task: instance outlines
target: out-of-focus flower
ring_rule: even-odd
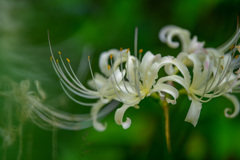
[[[177,59],[185,64],[189,67],[193,66],[192,73],[193,73],[192,80],[190,84],[183,81],[177,81],[186,89],[189,98],[192,102],[186,118],[185,120],[191,123],[195,126],[197,124],[202,106],[202,103],[205,103],[209,101],[213,98],[218,97],[222,95],[232,101],[234,105],[234,112],[231,114],[229,114],[230,108],[226,108],[225,112],[225,116],[231,118],[236,116],[239,112],[239,107],[240,107],[238,99],[234,95],[228,94],[234,91],[236,92],[239,85],[239,72],[235,70],[240,68],[240,60],[239,55],[236,55],[236,47],[234,47],[240,35],[240,31],[238,30],[234,37],[222,46],[216,49],[212,48],[203,48],[204,43],[198,42],[196,36],[191,40],[189,31],[180,28],[175,26],[167,26],[160,31],[160,39],[165,42],[171,47],[175,48],[179,46],[179,42],[173,42],[172,40],[174,36],[179,36],[182,46],[182,52],[178,55]],[[173,74],[174,68],[171,66],[168,67],[172,70],[169,74]],[[231,50],[228,52],[226,51]]]
[[[19,124],[23,123],[27,120],[31,121],[40,127],[44,129],[50,129],[50,130],[54,127],[69,130],[77,130],[85,128],[91,126],[92,122],[90,114],[72,114],[60,110],[45,104],[44,105],[44,100],[46,97],[45,93],[40,86],[39,81],[35,81],[36,91],[30,89],[30,80],[23,80],[20,84],[15,82],[9,78],[1,77],[0,80],[0,98],[5,99],[8,103],[3,106],[12,114],[12,112],[16,113]],[[99,113],[99,117],[104,117],[111,109],[109,105],[105,107],[109,110],[104,110]],[[8,126],[2,128],[2,130],[8,130]],[[113,102],[109,104],[110,106],[116,102]],[[1,131],[1,134],[4,134],[6,132]]]

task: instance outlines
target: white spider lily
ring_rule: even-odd
[[[186,118],[185,120],[191,123],[195,126],[197,124],[202,106],[202,103],[205,103],[209,101],[213,98],[218,97],[222,95],[232,101],[234,105],[234,112],[231,114],[229,114],[230,108],[225,109],[225,117],[235,117],[239,112],[239,103],[237,98],[233,95],[228,94],[233,90],[236,90],[239,85],[239,72],[234,73],[234,71],[240,67],[240,58],[235,55],[236,48],[230,46],[235,45],[240,35],[240,30],[237,31],[236,35],[226,43],[222,46],[217,49],[211,48],[203,48],[204,43],[197,42],[197,38],[196,36],[191,40],[189,31],[180,28],[175,26],[167,26],[161,30],[159,35],[161,40],[167,43],[170,47],[175,48],[179,46],[179,42],[173,42],[172,40],[174,36],[178,36],[182,44],[182,52],[178,55],[177,59],[185,64],[189,66],[193,66],[193,75],[191,83],[180,81],[176,82],[182,85],[186,90],[188,94],[189,98],[192,102]],[[172,70],[167,74],[173,74],[174,70],[172,66],[167,66]],[[223,53],[231,48],[230,52],[225,55]]]
[[[106,103],[108,103],[113,100],[124,103],[121,107],[115,111],[115,120],[117,124],[122,125],[124,129],[128,128],[131,123],[130,117],[123,123],[123,117],[126,110],[130,107],[138,108],[138,103],[145,97],[155,92],[159,93],[160,97],[164,97],[167,94],[174,98],[165,97],[168,103],[175,104],[178,96],[178,90],[169,84],[164,84],[169,80],[165,78],[163,82],[159,81],[156,84],[156,79],[159,79],[158,72],[163,66],[173,65],[177,65],[182,72],[185,79],[189,79],[190,75],[186,75],[186,67],[178,62],[174,57],[163,57],[162,59],[160,54],[154,55],[149,51],[141,58],[141,54],[142,50],[139,50],[139,59],[137,56],[137,29],[135,29],[135,51],[134,56],[131,55],[129,49],[111,50],[102,53],[99,60],[99,67],[103,75],[97,73],[93,75],[89,60],[89,65],[92,76],[92,79],[88,83],[93,90],[88,89],[79,81],[70,64],[70,60],[67,58],[68,65],[66,66],[59,51],[59,60],[55,59],[50,44],[50,48],[52,56],[51,58],[53,67],[59,78],[61,85],[65,92],[72,100],[81,105],[92,106],[91,113],[93,121],[93,125],[97,130],[102,131],[107,127],[96,120],[98,113]],[[94,103],[88,103],[82,102],[74,98],[71,94],[74,94],[81,97],[89,99],[94,98],[99,100]],[[167,67],[164,69],[169,72]],[[179,76],[182,81],[184,80]],[[190,80],[188,80],[190,84]]]
[[[160,97],[165,97],[169,104],[170,103],[175,104],[178,96],[178,90],[172,86],[164,83],[172,80],[171,78],[180,78],[180,81],[184,81],[184,79],[190,83],[190,75],[186,73],[186,66],[180,63],[174,58],[169,56],[161,58],[161,54],[154,55],[148,50],[141,60],[141,54],[142,50],[140,50],[139,59],[135,51],[135,56],[131,55],[129,49],[119,50],[112,49],[101,54],[99,61],[99,67],[103,75],[97,73],[93,75],[90,63],[89,63],[92,79],[88,83],[92,90],[86,88],[78,79],[74,73],[70,64],[70,60],[68,58],[67,61],[68,65],[66,66],[59,51],[59,61],[57,58],[56,60],[51,50],[52,57],[51,58],[53,66],[60,80],[61,85],[66,94],[75,102],[81,105],[92,106],[91,113],[93,121],[93,125],[98,131],[103,131],[107,126],[97,121],[98,113],[104,106],[106,104],[113,100],[124,103],[121,107],[115,111],[115,120],[117,124],[121,125],[125,130],[130,126],[131,122],[130,118],[127,117],[127,121],[123,121],[123,117],[126,111],[130,107],[138,108],[138,103],[145,97],[150,95],[155,92],[159,93]],[[158,72],[162,67],[168,65],[176,65],[183,74],[184,78],[178,76],[172,77],[169,79],[162,77],[161,80],[156,83],[156,79],[159,79]],[[88,103],[82,102],[73,97],[72,94],[88,99],[93,98],[98,99],[98,101],[93,103]],[[172,98],[164,96],[166,94],[170,95]],[[168,67],[164,69],[168,72]]]
[[[113,79],[117,82],[121,81],[123,73],[120,73],[119,69],[115,70],[113,75],[106,78],[99,74],[93,75],[90,63],[90,56],[88,59],[90,69],[92,77],[92,81],[88,84],[94,89],[89,89],[82,84],[75,74],[70,64],[70,60],[68,58],[66,59],[67,65],[66,65],[61,56],[61,52],[58,52],[60,60],[56,59],[55,58],[50,45],[51,57],[51,61],[54,69],[59,78],[62,87],[67,96],[75,102],[81,105],[86,106],[91,106],[91,112],[90,114],[92,118],[93,125],[97,130],[101,131],[105,130],[106,126],[102,124],[97,121],[99,111],[108,103],[115,98],[115,93],[113,88],[108,81]],[[100,62],[107,61],[111,55],[115,60],[118,50],[111,50],[111,51],[103,53],[100,59]],[[104,65],[106,64],[100,63],[100,68],[105,76],[109,76],[108,69],[107,65],[105,70]],[[88,99],[95,99],[95,102],[83,102],[73,96],[74,95]],[[110,111],[115,108],[119,104],[115,103],[111,103],[112,109],[104,110],[104,115]]]
[[[107,127],[101,123],[97,121],[98,114],[104,105],[108,103],[113,100],[115,100],[123,103],[123,106],[116,111],[115,116],[115,120],[117,124],[122,125],[125,130],[130,126],[131,122],[129,117],[125,123],[122,119],[124,114],[127,109],[132,106],[138,108],[137,104],[146,96],[148,96],[153,92],[152,87],[155,82],[155,80],[158,76],[157,75],[151,76],[153,73],[149,72],[155,68],[152,68],[153,64],[160,64],[165,59],[160,60],[161,55],[154,55],[150,52],[147,52],[142,59],[141,64],[136,56],[131,56],[129,49],[119,50],[112,49],[108,51],[101,54],[99,61],[99,67],[103,75],[96,73],[94,77],[90,65],[90,69],[93,78],[88,83],[93,90],[88,89],[84,86],[82,84],[75,75],[71,67],[69,58],[67,59],[68,65],[68,69],[61,56],[61,53],[59,53],[60,65],[59,60],[55,59],[53,53],[51,58],[53,66],[60,80],[61,85],[66,94],[74,101],[78,104],[88,106],[92,106],[91,113],[93,121],[93,125],[97,130],[102,131]],[[162,88],[155,87],[153,91],[162,91],[173,95],[174,99],[178,98],[178,93],[176,89],[172,88],[167,85],[162,85]],[[82,97],[87,98],[94,98],[99,100],[94,103],[88,103],[82,102],[73,97],[71,94],[75,94]],[[110,59],[110,65],[108,64]]]
[[[142,59],[141,58],[137,58],[137,54],[135,52],[135,56],[130,55],[130,50],[122,50],[119,54],[119,56],[116,56],[114,63],[110,57],[112,66],[108,66],[108,68],[111,72],[104,70],[108,64],[108,58],[101,62],[101,58],[99,63],[105,67],[100,66],[100,69],[105,73],[114,77],[116,77],[116,73],[112,72],[118,67],[120,68],[122,76],[122,81],[117,81],[113,79],[109,79],[115,92],[116,97],[114,99],[123,103],[123,106],[116,111],[115,116],[115,120],[117,124],[122,125],[124,129],[128,128],[130,126],[131,122],[130,118],[127,117],[126,121],[124,123],[123,118],[124,114],[129,107],[133,107],[138,108],[138,104],[144,97],[149,96],[153,93],[158,92],[160,97],[165,97],[168,103],[176,104],[176,100],[179,94],[177,89],[170,85],[165,83],[173,80],[182,81],[190,83],[190,76],[185,65],[184,65],[175,58],[170,56],[163,57],[159,54],[153,55],[150,51],[146,52]],[[161,68],[169,65],[173,65],[177,66],[182,73],[183,77],[175,75],[170,77],[163,77],[159,78],[158,73]],[[173,99],[164,96],[166,94],[170,95]],[[169,72],[167,67],[165,67],[165,71]],[[105,58],[105,54],[100,56]],[[125,67],[123,70],[123,65],[125,62]],[[93,81],[90,82],[93,84]],[[158,80],[156,84],[157,78]],[[139,51],[142,52],[142,50]]]

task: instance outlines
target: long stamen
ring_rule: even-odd
[[[139,52],[139,59],[138,57],[139,61],[140,63],[142,59],[142,55],[143,49],[140,49]]]
[[[135,88],[138,94],[138,96],[141,100],[142,99],[141,96],[139,84],[139,77],[138,79],[139,75],[137,74],[138,72],[137,73],[138,68],[137,70],[137,65],[135,59],[132,59],[133,62],[135,67],[134,70],[135,76],[134,74],[135,80]]]
[[[205,86],[204,91],[200,99],[202,99],[207,91],[207,87],[209,82],[209,77],[211,73],[210,69],[208,69],[207,76],[205,82],[206,82]]]
[[[140,78],[139,74],[140,76],[139,70],[140,66],[139,68],[139,63],[137,62],[133,63],[135,64],[135,86],[136,90],[138,93],[139,98],[142,99],[141,97],[139,84]],[[137,47],[138,33],[138,29],[136,26],[135,31],[134,46],[134,52],[136,59],[137,57]]]
[[[85,89],[87,91],[91,91],[85,87],[77,77],[75,73],[74,73],[70,63],[70,61],[67,57],[66,61],[67,60],[69,67],[71,71],[77,82],[81,85],[82,89]]]
[[[120,89],[122,93],[124,93],[120,86],[119,85],[116,78],[115,73],[113,69],[113,67],[110,67],[110,68],[112,72],[112,74],[114,78],[114,80],[116,84],[119,89],[119,91]],[[113,66],[112,54],[111,56],[110,54],[110,60],[111,66]],[[123,72],[122,74],[122,79],[123,77]],[[121,72],[122,72],[122,71],[121,70]]]
[[[88,56],[88,62],[91,74],[92,77],[98,91],[101,92],[99,89],[93,74],[90,61],[90,56]]]
[[[128,47],[127,52],[127,64],[126,69],[128,73],[131,72],[129,70],[129,62],[130,64],[129,59],[129,51],[130,49]],[[131,87],[133,91],[134,89],[134,88],[130,82],[130,87]],[[128,80],[130,80],[129,75],[129,74],[126,75]]]
[[[138,29],[136,26],[135,30],[135,34],[134,43],[134,54],[137,59],[137,47],[138,33]]]
[[[81,92],[85,92],[81,90],[71,83],[65,76],[60,67],[55,60],[52,49],[50,40],[49,31],[48,33],[48,37],[49,45],[51,56],[50,60],[51,60],[53,67],[56,73],[61,80],[62,78],[72,87],[77,90]],[[91,95],[97,94],[97,92],[93,91],[89,91],[93,94]],[[84,94],[88,94],[90,93],[86,93]]]
[[[70,87],[64,80],[60,79],[60,83],[63,83],[64,86],[68,88],[67,89],[71,91],[73,93],[81,97],[82,97],[90,99],[96,99],[100,97],[96,96],[92,96],[87,94],[82,94],[82,93],[75,90]]]
[[[122,53],[120,53],[121,55],[120,56],[121,66],[120,64],[122,77],[124,79],[122,79],[124,86],[124,87],[129,94],[130,94],[130,93],[126,86],[123,74],[123,70],[122,57]],[[122,51],[122,48],[120,48],[120,51]]]
[[[67,96],[75,102],[81,105],[87,106],[91,106],[95,103],[85,103],[78,100],[77,100],[70,95],[67,91],[61,81],[60,84]]]
[[[213,90],[213,93],[212,93],[210,98],[207,100],[205,101],[207,102],[211,100],[213,98],[217,96],[219,96],[225,93],[223,90],[220,90],[224,87],[220,87],[219,89],[219,85],[223,82],[224,78],[225,78],[227,79],[231,76],[231,72],[227,72],[229,68],[229,66],[228,64],[225,70],[222,65],[220,66],[223,72],[220,76],[219,74],[220,77],[218,81],[211,90]],[[230,60],[229,62],[231,61],[231,57],[230,56]],[[228,78],[227,78],[225,77],[228,77]]]
[[[232,69],[233,71],[234,65],[238,62],[236,61],[235,60],[233,64],[232,62],[235,50],[234,52],[233,50],[233,55],[229,58],[227,65],[227,66],[224,70],[220,77],[219,81],[218,82],[215,86],[214,88],[215,88],[212,95],[207,101],[207,102],[213,98],[213,97],[217,97],[222,95],[228,91],[232,86],[238,78],[237,76],[233,82],[230,85],[229,80],[232,74]],[[227,82],[225,83],[224,83],[222,87],[218,87],[218,85],[222,82],[223,82],[224,79]],[[237,56],[233,59],[238,58],[238,54]],[[223,66],[221,66],[221,67],[223,71]]]
[[[56,73],[60,79],[62,79],[68,83],[66,84],[68,84],[73,88],[78,91],[83,93],[89,95],[89,94],[93,96],[97,96],[97,92],[95,91],[90,91],[92,90],[86,91],[81,89],[83,88],[79,88],[75,86],[75,85],[70,82],[63,72],[59,64],[58,63],[57,59],[55,63],[56,65],[55,67],[53,61],[52,64],[53,62],[53,67],[56,72]]]
[[[209,87],[207,87],[208,81],[205,87],[205,89],[203,93],[203,94],[200,99],[202,100],[202,99],[206,93],[211,92],[209,91],[214,83],[219,71],[219,69],[221,65],[221,60],[224,58],[222,57],[221,56],[218,62],[216,74],[215,74],[213,79],[212,82]]]
[[[75,80],[70,73],[65,65],[65,64],[61,56],[61,52],[57,52],[60,53],[59,56],[63,66],[68,75],[73,81],[75,84],[82,88],[82,85],[76,77],[75,76]],[[69,58],[68,61],[67,59],[68,63],[70,62]],[[73,74],[73,71],[72,72]]]
[[[117,90],[116,89],[116,88],[111,78],[110,81],[115,92],[120,101],[125,104],[130,105],[135,104],[133,103],[128,103],[122,99]],[[129,99],[131,99],[130,97]]]

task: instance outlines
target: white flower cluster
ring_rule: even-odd
[[[196,36],[191,39],[189,31],[175,26],[166,26],[160,32],[159,37],[161,41],[166,43],[169,47],[174,48],[179,47],[179,42],[172,41],[174,36],[180,39],[182,50],[176,57],[168,56],[163,57],[159,54],[153,54],[149,51],[142,56],[142,49],[138,55],[135,41],[135,52],[132,56],[129,49],[113,49],[102,53],[99,60],[99,67],[102,73],[97,73],[93,74],[89,56],[88,60],[92,78],[88,83],[91,89],[84,86],[77,77],[70,64],[70,60],[67,58],[65,63],[59,51],[59,59],[55,58],[50,45],[51,55],[51,61],[54,69],[60,81],[62,88],[69,97],[78,104],[91,107],[91,118],[95,129],[102,131],[106,129],[106,124],[103,124],[98,121],[99,112],[111,112],[117,105],[106,105],[112,102],[118,101],[123,105],[115,111],[115,122],[126,129],[131,125],[131,119],[127,117],[126,121],[123,120],[123,116],[129,107],[139,108],[138,104],[143,99],[154,94],[158,93],[160,99],[164,99],[165,102],[175,105],[180,93],[186,93],[192,102],[185,120],[196,126],[200,115],[202,104],[207,102],[216,97],[223,96],[231,100],[234,105],[234,110],[230,115],[231,109],[226,107],[225,116],[231,118],[236,116],[239,112],[239,100],[230,93],[239,92],[239,88],[240,82],[239,78],[240,58],[237,53],[238,47],[237,42],[240,35],[239,29],[234,37],[225,44],[217,49],[213,48],[204,48],[204,42],[198,42]],[[86,103],[79,100],[77,96],[89,99],[95,99],[94,103]],[[165,75],[161,76],[159,72],[161,68],[164,68]],[[182,86],[182,89],[177,88],[176,84]]]

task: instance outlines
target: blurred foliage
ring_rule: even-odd
[[[41,81],[42,86],[48,95],[48,103],[56,107],[72,112],[81,113],[81,107],[68,99],[63,92],[49,60],[50,56],[47,31],[49,32],[54,52],[61,51],[64,56],[70,58],[73,66],[77,71],[83,52],[91,54],[92,65],[94,71],[99,71],[97,63],[101,52],[114,48],[129,48],[133,51],[134,28],[139,27],[138,46],[145,51],[150,50],[154,53],[160,53],[164,55],[177,55],[179,49],[170,49],[158,40],[158,32],[164,25],[173,24],[191,31],[192,35],[197,35],[200,41],[205,41],[206,46],[217,47],[226,41],[236,30],[236,20],[239,13],[240,1],[236,0],[229,1],[225,0],[172,0],[164,1],[142,0],[136,1],[126,0],[118,1],[104,0],[100,1],[96,0],[44,0],[40,1],[34,0],[0,0],[0,75],[5,75],[19,82],[24,79],[37,80]],[[141,102],[139,110],[131,109],[126,113],[132,120],[132,125],[128,130],[124,130],[114,122],[114,112],[101,121],[107,121],[108,125],[106,132],[98,132],[91,128],[79,131],[71,131],[57,130],[57,148],[54,152],[59,160],[85,160],[100,159],[111,160],[136,159],[140,160],[151,159],[240,159],[240,116],[234,119],[226,119],[223,113],[224,109],[232,104],[223,98],[214,99],[203,106],[199,122],[196,128],[184,121],[190,102],[186,96],[180,96],[176,106],[170,107],[170,122],[172,153],[167,153],[164,131],[164,118],[162,108],[153,99],[149,98]],[[51,159],[53,154],[52,147],[52,132],[43,130],[30,123],[24,124],[23,145],[23,154],[22,159]],[[13,145],[7,148],[7,159],[16,159],[19,141],[18,136]],[[88,67],[84,60],[80,66],[88,74]],[[91,76],[82,77],[80,72],[79,78],[85,80]],[[0,153],[0,160],[5,149],[1,148]],[[4,106],[4,102],[0,100],[0,105]],[[1,115],[7,114],[1,109]]]

